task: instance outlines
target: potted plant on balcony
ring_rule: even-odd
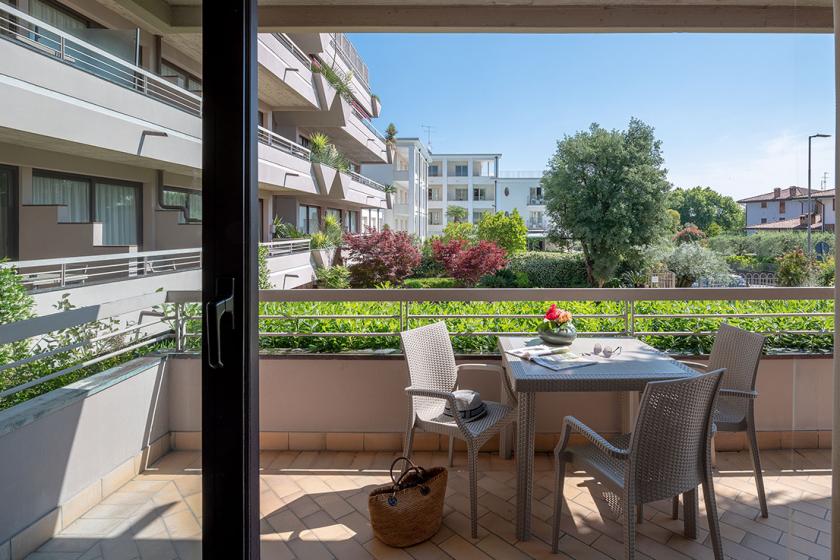
[[[395,184],[392,184],[384,186],[383,191],[386,195],[386,206],[388,210],[393,209],[393,194],[397,191]]]
[[[313,258],[318,266],[324,268],[328,268],[337,262],[336,255],[341,243],[343,233],[341,226],[336,218],[332,216],[325,216],[323,231],[315,232],[311,237],[311,247]]]
[[[350,162],[331,142],[328,136],[320,132],[315,132],[310,139],[310,157],[316,181],[322,194],[329,195],[339,173],[345,173],[350,170]]]
[[[381,103],[380,98],[375,94],[371,94],[372,115],[375,119],[380,116],[381,108]]]
[[[556,304],[551,304],[545,315],[543,322],[539,325],[538,332],[539,336],[547,343],[553,345],[568,346],[576,339],[576,329],[572,321],[573,315],[569,312],[558,308]]]
[[[393,155],[396,148],[396,139],[398,131],[394,123],[389,123],[385,131],[385,138],[387,162],[390,164],[393,163]]]

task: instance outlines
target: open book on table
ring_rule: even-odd
[[[528,346],[509,350],[506,352],[521,359],[530,361],[547,368],[556,371],[592,365],[599,362],[589,359],[584,359],[579,355],[572,352],[566,347],[553,347],[545,345],[540,345],[536,346]]]

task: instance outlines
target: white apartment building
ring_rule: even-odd
[[[441,234],[446,224],[454,219],[446,211],[451,205],[465,208],[469,223],[477,223],[484,213],[496,211],[497,187],[500,154],[433,154],[428,173],[428,235]]]
[[[142,7],[115,9],[108,0],[17,0],[11,3],[0,1],[0,175],[0,259],[25,260],[199,247],[201,227],[201,39],[199,34],[166,34]],[[362,164],[390,161],[384,139],[370,121],[379,114],[379,99],[370,92],[367,66],[344,35],[332,33],[293,34],[263,33],[258,35],[260,239],[270,241],[275,217],[310,233],[318,229],[327,215],[337,216],[349,231],[382,226],[386,204],[384,186],[358,173]],[[309,139],[314,132],[324,132],[352,165],[345,173],[310,160]],[[325,65],[353,75],[351,95],[342,96],[318,69]]]
[[[362,174],[385,185],[389,185],[393,190],[388,196],[388,208],[385,212],[385,224],[398,231],[405,231],[422,239],[427,238],[428,228],[428,177],[431,155],[425,145],[417,138],[397,138],[392,163],[386,165],[368,164],[362,165]]]
[[[497,210],[509,213],[516,209],[522,217],[528,229],[528,238],[529,248],[546,249],[546,238],[550,225],[546,212],[543,189],[541,185],[542,171],[502,171],[498,183]]]

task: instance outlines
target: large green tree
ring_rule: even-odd
[[[698,186],[686,189],[678,188],[672,191],[668,197],[668,207],[679,212],[681,224],[692,223],[708,234],[712,234],[716,231],[729,232],[738,232],[744,227],[744,210],[732,197],[721,194],[708,187]]]
[[[668,229],[666,199],[670,187],[661,151],[661,142],[656,139],[652,127],[634,117],[625,130],[607,130],[594,123],[588,129],[558,141],[556,154],[550,159],[548,171],[542,180],[548,215],[582,245],[589,282],[600,287],[614,276],[621,261],[640,247],[650,244],[662,236]]]
[[[484,214],[477,226],[477,235],[480,240],[492,242],[503,249],[508,255],[523,251],[527,248],[527,226],[515,208],[509,215],[504,212],[488,213]]]

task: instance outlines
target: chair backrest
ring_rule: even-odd
[[[720,326],[711,351],[708,370],[725,369],[721,388],[748,391],[754,390],[756,381],[757,372],[763,349],[765,339],[763,335],[743,330],[724,323]],[[745,417],[749,403],[748,399],[723,396],[719,399],[729,413],[736,413]]]
[[[454,390],[457,380],[457,371],[454,353],[447,328],[444,321],[401,332],[401,344],[406,360],[409,372],[411,386],[415,388],[429,389],[449,392]],[[444,402],[439,399],[416,397],[412,399],[418,415],[422,417],[431,417],[443,411]]]
[[[723,373],[721,369],[712,372],[687,379],[648,383],[643,394],[638,417],[631,441],[628,480],[635,481],[637,495],[642,503],[668,498],[696,487],[702,480],[710,442],[713,412]]]

